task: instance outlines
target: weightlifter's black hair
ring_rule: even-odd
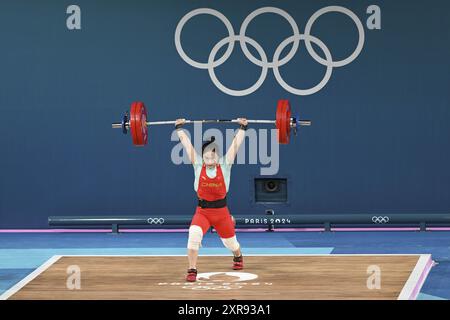
[[[218,146],[213,142],[215,141],[215,137],[213,136],[211,136],[209,140],[203,143],[202,148],[202,157],[205,150],[207,148],[208,148],[207,151],[212,150],[210,151],[216,152],[216,148]]]

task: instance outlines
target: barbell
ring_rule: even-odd
[[[143,102],[137,101],[132,103],[129,112],[125,113],[120,123],[112,123],[112,129],[122,129],[123,134],[127,134],[130,131],[134,145],[139,146],[143,146],[147,144],[148,140],[148,126],[161,125],[174,125],[176,121],[172,120],[168,121],[148,121],[147,110]],[[276,111],[276,120],[247,120],[248,123],[265,124],[276,124],[278,141],[281,144],[288,144],[290,139],[291,129],[296,136],[299,126],[310,126],[312,121],[306,120],[301,120],[298,116],[292,117],[291,114],[291,109],[289,100],[278,100]],[[200,123],[237,123],[239,119],[218,119],[214,120],[186,120],[185,124]]]

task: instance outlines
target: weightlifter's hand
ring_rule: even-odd
[[[240,129],[246,130],[248,126],[248,122],[246,118],[239,118],[237,119],[238,121],[239,126],[240,124]]]
[[[187,119],[181,118],[183,119],[176,119],[175,125],[175,129],[179,129],[185,124],[186,120]]]

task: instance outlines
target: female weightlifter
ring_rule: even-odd
[[[235,222],[227,207],[226,200],[226,195],[229,189],[231,166],[244,139],[248,123],[244,117],[237,120],[240,126],[229,149],[224,157],[220,158],[217,153],[218,148],[214,141],[214,137],[203,144],[201,157],[194,149],[189,138],[182,128],[186,119],[177,119],[175,125],[180,140],[188,155],[189,159],[193,165],[195,174],[194,188],[197,193],[198,200],[198,204],[189,229],[189,236],[187,245],[189,266],[186,277],[187,281],[192,282],[196,281],[197,273],[196,264],[199,250],[203,236],[211,226],[216,230],[226,248],[232,251],[234,256],[232,267],[235,271],[243,269],[243,259],[238,241],[235,234]]]

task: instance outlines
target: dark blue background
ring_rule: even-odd
[[[0,155],[0,227],[46,227],[48,215],[148,214],[191,214],[194,208],[193,171],[189,165],[176,166],[171,162],[170,153],[175,143],[170,141],[171,127],[150,128],[149,146],[142,148],[132,146],[131,139],[110,128],[134,99],[145,101],[152,119],[237,117],[273,118],[276,100],[289,97],[293,107],[315,123],[287,146],[280,146],[280,176],[290,177],[289,205],[275,206],[277,213],[391,213],[448,212],[450,208],[450,108],[449,104],[450,74],[450,2],[444,1],[180,1],[81,1],[2,1],[0,5]],[[342,68],[336,68],[328,85],[318,93],[304,97],[289,94],[276,81],[271,70],[261,89],[245,97],[229,97],[214,86],[206,71],[193,68],[181,59],[174,46],[174,30],[181,17],[195,8],[208,7],[221,11],[231,21],[236,32],[247,15],[257,8],[272,5],[290,12],[302,31],[307,20],[317,10],[328,5],[342,5],[356,13],[365,26],[367,17],[366,8],[372,4],[380,5],[382,12],[382,30],[366,30],[365,48],[354,62]],[[357,32],[352,21],[341,14],[327,14],[318,19],[312,33],[326,44],[336,59],[348,56],[356,45]],[[188,54],[197,60],[205,61],[213,45],[227,35],[225,27],[213,17],[198,16],[186,25],[182,39]],[[263,213],[263,207],[252,204],[251,179],[259,174],[260,165],[238,165],[233,168],[229,206],[234,214]],[[261,44],[270,58],[278,44],[292,33],[283,18],[273,15],[262,15],[251,23],[247,33]],[[223,83],[235,89],[248,87],[256,81],[261,68],[249,63],[237,45],[231,58],[216,70]],[[294,86],[306,88],[320,81],[325,68],[314,61],[303,47],[281,71],[287,82]],[[69,31],[66,27],[66,7],[77,3],[82,9],[82,31]]]

